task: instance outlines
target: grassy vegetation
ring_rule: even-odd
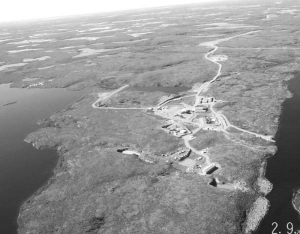
[[[45,128],[43,128],[33,134],[28,136],[29,141],[36,142],[37,147],[45,145],[49,145],[49,141],[58,144],[66,145],[70,142],[75,142],[81,147],[94,145],[97,146],[97,142],[106,142],[112,147],[116,148],[119,146],[130,146],[154,154],[162,154],[173,150],[177,148],[181,141],[177,138],[167,134],[159,128],[166,122],[140,111],[132,110],[95,110],[91,107],[92,97],[89,97],[78,102],[71,109],[53,116],[45,124]],[[66,114],[73,117],[66,117]]]
[[[159,103],[159,99],[165,94],[162,92],[148,92],[138,91],[128,90],[124,90],[116,95],[109,99],[109,106],[118,107],[148,107],[155,106]]]
[[[228,181],[233,182],[239,180],[247,181],[247,185],[252,186],[256,178],[261,162],[264,158],[266,153],[264,151],[262,152],[255,151],[255,148],[252,149],[242,145],[238,142],[235,144],[223,134],[217,132],[200,130],[197,134],[195,139],[190,143],[195,149],[202,150],[208,148],[208,155],[212,162],[218,162],[222,166],[222,170],[217,174],[224,178]]]

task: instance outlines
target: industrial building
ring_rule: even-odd
[[[209,116],[205,116],[205,120],[206,124],[212,124],[216,123],[216,119],[212,117]]]
[[[203,104],[208,104],[209,103],[217,101],[214,99],[216,98],[210,97],[201,97],[200,99],[200,103]]]
[[[184,128],[184,127],[174,124],[168,124],[161,127],[170,134],[171,134],[177,137],[181,137],[185,135],[190,133],[190,131],[189,130]]]
[[[198,113],[204,113],[208,111],[208,107],[203,106],[199,105],[195,107],[195,112]]]
[[[183,114],[192,114],[193,112],[193,110],[189,109],[183,108],[180,113]]]
[[[220,168],[219,167],[219,166],[214,163],[211,164],[203,168],[202,171],[204,174],[211,174]]]

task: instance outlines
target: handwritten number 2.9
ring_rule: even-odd
[[[288,230],[287,234],[292,234],[293,232],[293,224],[290,222],[288,222],[286,226],[287,230]],[[274,225],[273,231],[272,229],[272,234],[277,234],[279,233],[275,232],[278,226],[278,223],[277,222],[273,222],[272,225],[273,227]]]

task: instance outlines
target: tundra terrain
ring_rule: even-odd
[[[251,233],[256,229],[267,210],[265,197],[268,184],[264,177],[262,163],[277,151],[273,139],[277,131],[282,101],[291,96],[285,84],[299,68],[300,48],[300,33],[299,29],[300,5],[298,1],[227,1],[216,4],[200,4],[90,15],[57,19],[0,24],[0,83],[12,83],[10,87],[35,88],[65,88],[69,90],[85,90],[86,95],[68,108],[40,121],[41,128],[27,136],[26,140],[38,148],[56,148],[61,156],[51,180],[23,204],[18,220],[20,233],[121,233],[125,234],[142,233],[234,234]],[[217,102],[204,104],[205,114],[195,113],[203,98],[213,97]],[[190,151],[189,159],[178,160],[171,155],[180,154],[181,149]],[[194,116],[183,115],[175,117],[183,108],[190,109]],[[214,164],[218,169],[210,174],[208,168]],[[161,98],[171,94],[172,98],[163,103]],[[263,202],[263,211],[256,207]],[[169,125],[176,127],[168,131]]]

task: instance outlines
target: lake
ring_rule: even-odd
[[[83,96],[83,92],[72,92],[61,89],[26,89],[8,88],[8,85],[0,85],[0,233],[11,234],[17,233],[17,219],[19,210],[22,203],[49,180],[57,163],[59,157],[55,150],[46,149],[42,150],[38,150],[28,143],[24,142],[26,135],[38,129],[37,121],[44,118],[50,117],[51,114],[65,108],[69,105]]]
[[[294,97],[285,100],[282,106],[282,111],[280,119],[279,128],[276,138],[276,144],[278,148],[278,152],[268,160],[268,164],[266,172],[266,177],[274,186],[272,191],[267,197],[271,204],[269,212],[263,221],[257,234],[269,234],[273,233],[282,234],[288,233],[295,234],[300,228],[300,215],[294,208],[292,204],[293,193],[300,188],[300,108],[300,73],[297,73],[293,79],[288,82],[288,86]],[[276,225],[274,222],[278,223],[278,227],[273,231]],[[291,232],[291,223],[293,226],[293,232]]]

